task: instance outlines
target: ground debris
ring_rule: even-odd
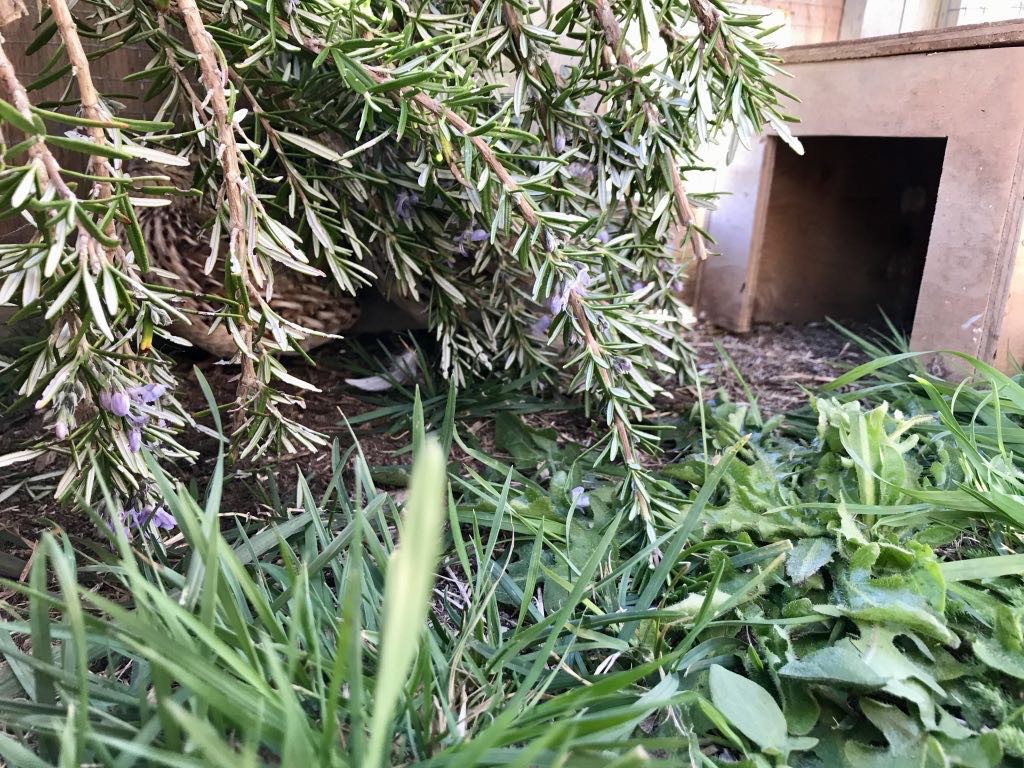
[[[806,403],[805,389],[814,389],[828,382],[849,368],[867,360],[862,350],[833,325],[826,323],[810,323],[803,325],[758,325],[748,334],[734,334],[708,324],[701,324],[690,331],[689,342],[697,354],[699,373],[709,381],[705,385],[706,390],[724,389],[733,400],[745,401],[747,397],[742,383],[719,353],[719,346],[723,349],[755,397],[762,412],[766,414],[782,413]]]

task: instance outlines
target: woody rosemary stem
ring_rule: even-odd
[[[577,294],[569,294],[567,305],[583,332],[585,345],[593,358],[603,362],[603,353],[594,336],[586,315],[585,309]],[[623,460],[628,470],[639,465],[638,456],[630,438],[628,424],[616,413],[613,417],[615,431],[619,441]],[[638,510],[644,522],[650,522],[651,518],[648,500],[640,490],[634,487],[633,491]],[[607,368],[602,365],[597,365],[598,373],[606,390],[612,389],[613,385]]]
[[[38,161],[39,165],[37,175],[43,186],[52,185],[60,197],[66,200],[76,200],[76,195],[68,186],[62,177],[60,165],[45,144],[41,137],[27,148],[30,157]],[[18,78],[13,65],[4,49],[5,40],[0,35],[0,83],[12,104],[24,118],[30,122],[35,121],[27,91]]]
[[[202,80],[209,96],[225,170],[224,186],[229,218],[229,252],[238,266],[238,276],[242,292],[251,292],[250,256],[246,235],[246,218],[242,190],[242,177],[239,162],[239,152],[230,118],[225,88],[226,76],[221,70],[211,37],[203,22],[201,14],[194,0],[176,0],[185,24],[187,32],[199,62]],[[239,350],[241,370],[236,396],[237,401],[234,422],[236,431],[244,425],[249,401],[259,388],[252,357],[253,331],[252,324],[247,312],[243,311],[239,319],[239,333],[243,347]],[[243,307],[249,302],[242,301]]]
[[[64,0],[49,0],[49,5],[59,34],[64,44],[79,90],[79,97],[84,117],[93,121],[105,121],[107,117],[100,108],[98,93],[93,81],[89,61],[78,34],[76,25],[69,8]],[[112,185],[106,180],[110,175],[107,163],[100,157],[92,155],[89,166],[91,173],[102,180],[95,182],[94,193],[98,199],[108,199],[112,193]],[[107,142],[103,127],[89,126],[88,131],[91,141],[98,146],[104,146]],[[113,236],[115,232],[113,221],[108,224],[105,234]]]
[[[61,166],[47,146],[43,138],[39,137],[27,150],[27,154],[37,162],[37,177],[42,187],[52,186],[61,199],[75,202],[78,198],[63,178]],[[32,106],[25,88],[18,78],[12,63],[4,50],[4,40],[0,35],[0,84],[14,106],[23,117],[30,122],[34,121]],[[80,239],[89,244],[96,244],[93,235],[79,222],[77,226]]]

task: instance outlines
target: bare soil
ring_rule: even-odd
[[[699,373],[713,383],[711,388],[724,388],[734,400],[747,400],[743,385],[744,380],[764,414],[782,413],[802,405],[807,399],[806,391],[820,387],[848,369],[866,360],[863,351],[829,323],[810,323],[805,325],[758,325],[749,334],[734,334],[707,324],[701,324],[692,331],[689,340],[697,353]],[[743,381],[738,378],[718,351],[719,345],[733,362]]]

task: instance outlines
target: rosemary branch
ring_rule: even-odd
[[[399,88],[399,93],[406,95],[433,115],[444,120],[468,139],[505,189],[513,198],[525,222],[533,228],[540,224],[536,212],[521,189],[498,158],[487,142],[481,137],[472,135],[473,128],[464,118],[421,91],[413,92],[412,88]],[[376,83],[386,83],[392,79],[390,73],[380,67],[367,67],[366,71]]]
[[[607,391],[614,387],[606,365],[601,364],[604,360],[603,352],[594,335],[581,300],[573,293],[568,296],[568,306],[582,331],[585,345],[593,358],[598,362],[597,369],[603,385]],[[619,440],[623,459],[629,470],[639,465],[638,455],[630,437],[629,424],[616,412],[613,417],[613,425]],[[647,525],[652,522],[648,500],[639,487],[634,483],[633,488],[634,499],[641,517]]]
[[[108,116],[100,109],[99,95],[93,81],[89,61],[78,34],[76,24],[65,0],[49,0],[49,4],[59,34],[62,40],[79,89],[79,99],[85,119],[96,121],[105,121]],[[112,184],[107,180],[110,176],[108,164],[103,158],[97,155],[92,155],[89,160],[89,171],[102,180],[95,183],[93,195],[99,199],[109,198],[112,193]],[[94,125],[87,128],[91,141],[98,146],[104,146],[107,142],[103,127]],[[114,236],[114,224],[111,220],[107,225],[105,233]]]
[[[176,0],[199,63],[202,77],[209,98],[220,142],[220,151],[225,169],[224,183],[229,215],[229,252],[236,258],[243,291],[251,293],[250,256],[246,238],[246,222],[239,154],[225,92],[225,75],[221,70],[211,37],[205,26],[195,0]],[[239,332],[244,348],[240,350],[241,373],[236,394],[237,408],[235,415],[235,428],[239,429],[245,424],[247,403],[259,388],[252,357],[253,329],[248,313],[243,310],[239,319]]]
[[[434,116],[444,120],[455,129],[470,140],[484,162],[514,200],[524,220],[529,226],[536,227],[540,222],[536,212],[518,185],[487,142],[481,137],[472,135],[473,128],[466,120],[425,93],[416,91],[411,87],[396,88],[395,93],[407,96]],[[614,386],[608,372],[603,352],[595,337],[582,302],[573,294],[566,305],[583,334],[587,350],[596,362],[604,388],[610,391]],[[638,456],[630,436],[629,424],[616,412],[613,416],[613,425],[620,444],[623,458],[629,468],[639,465]],[[651,521],[649,502],[641,489],[634,483],[632,488],[637,508],[644,522],[649,525]],[[367,74],[377,83],[387,83],[393,79],[386,69],[379,67],[366,67]],[[302,41],[309,52],[320,53],[324,46],[316,41],[307,39]],[[515,18],[514,10],[506,4],[504,12]],[[689,207],[684,193],[683,201]]]
[[[696,219],[676,163],[671,154],[667,163],[672,191],[674,206],[681,224],[686,227],[690,235],[690,243],[697,261],[704,261],[707,257],[707,252],[703,237],[696,227]],[[608,47],[613,53],[618,63],[634,75],[634,86],[639,86],[639,81],[635,76],[637,69],[635,62],[625,46],[621,28],[607,0],[591,0],[594,17],[600,27]],[[655,103],[645,99],[642,108],[648,125],[653,132],[660,128],[660,117]]]
[[[715,57],[722,68],[728,71],[728,59],[726,54],[724,41],[721,36],[715,37],[720,25],[720,13],[705,0],[689,0],[689,5],[692,11],[703,36],[708,39],[715,38]]]
[[[578,295],[573,293],[568,296],[567,306],[583,335],[584,344],[595,362],[604,390],[609,391],[615,387],[609,373],[604,353],[594,334],[583,304]],[[613,426],[620,445],[623,459],[628,469],[639,465],[639,457],[630,434],[629,424],[616,412],[613,416]],[[502,2],[502,15],[510,30],[513,42],[522,26],[515,8],[508,2]],[[648,499],[641,489],[634,482],[632,490],[637,509],[645,522],[650,524],[651,517]],[[520,55],[514,41],[511,49],[515,51],[519,65],[527,68],[530,75],[536,78],[537,74],[535,65]]]
[[[37,176],[44,185],[52,185],[61,198],[71,201],[77,200],[77,196],[63,179],[60,165],[45,143],[44,137],[41,136],[27,148],[28,155],[39,162]],[[25,88],[18,78],[13,65],[4,49],[4,39],[0,34],[0,81],[12,104],[27,121],[35,122],[32,107]],[[79,224],[79,230],[83,229]]]

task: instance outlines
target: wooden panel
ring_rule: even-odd
[[[736,162],[723,168],[719,175],[718,185],[725,193],[708,219],[709,230],[715,241],[708,259],[698,268],[695,306],[701,318],[734,331],[743,332],[749,330],[751,296],[749,288],[756,279],[757,258],[751,256],[760,246],[763,217],[776,149],[775,140],[762,139],[748,152],[739,154]]]
[[[804,44],[820,43],[838,40],[843,13],[844,0],[754,0],[757,6],[782,12],[787,16],[788,32],[793,43]]]
[[[946,151],[912,337],[913,347],[923,350],[958,349],[1009,369],[1011,358],[1024,359],[1024,319],[1014,315],[1024,312],[1024,264],[1020,263],[1024,145],[1024,94],[1018,86],[1024,79],[1024,47],[1005,47],[986,50],[961,50],[929,54],[804,63],[789,68],[796,77],[783,83],[801,100],[790,108],[800,122],[792,126],[796,136],[947,137]],[[750,273],[741,267],[759,255],[761,243],[753,243],[746,250],[730,252],[722,261],[709,260],[703,271],[704,296],[712,298],[740,296]],[[765,195],[742,216],[710,220],[711,236],[728,239],[734,231],[751,232],[758,209],[770,203]],[[738,168],[751,173],[760,172],[762,152],[737,157]],[[741,321],[741,302],[722,302],[728,317],[723,324],[730,328]],[[719,309],[702,299],[697,312],[714,315]],[[869,236],[876,222],[865,219],[861,228]],[[742,193],[752,196],[757,185],[749,185]]]
[[[146,117],[141,99],[147,86],[144,82],[125,83],[123,79],[127,75],[144,69],[153,55],[146,45],[114,51],[93,63],[92,72],[97,89],[109,102],[116,101],[124,106],[122,114],[132,117]],[[34,11],[2,29],[4,49],[14,66],[20,80],[27,88],[39,76],[43,67],[61,49],[56,35],[41,49],[28,56],[25,51],[38,34],[34,28],[37,20]],[[70,78],[69,74],[43,88],[28,92],[30,100],[37,105],[62,99]],[[13,220],[0,222],[0,242],[16,241],[29,235],[20,221],[16,226]],[[84,169],[85,158],[82,154],[66,152],[58,149],[53,152],[61,165],[80,171]],[[106,44],[90,40],[83,35],[83,45],[88,53],[103,48]],[[51,123],[49,129],[55,133],[68,129]],[[72,84],[69,99],[77,98],[77,87]],[[13,143],[12,136],[7,135],[8,142]]]
[[[973,25],[887,36],[789,47],[780,49],[776,52],[788,64],[835,61],[896,56],[907,54],[1017,46],[1024,44],[1024,20]]]

